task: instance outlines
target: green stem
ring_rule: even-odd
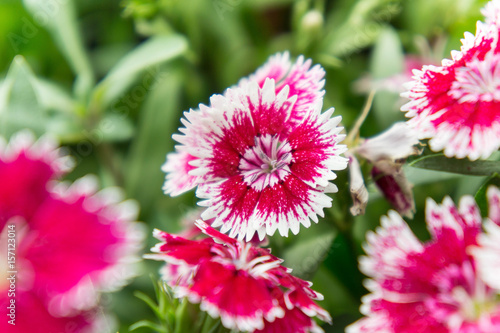
[[[372,90],[369,95],[366,101],[361,114],[358,118],[348,134],[345,140],[344,141],[346,145],[350,148],[352,146],[354,139],[358,137],[359,135],[359,131],[366,118],[368,115],[372,105],[375,94],[375,90]]]

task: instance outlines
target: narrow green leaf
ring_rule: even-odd
[[[163,36],[153,37],[146,41],[130,52],[123,58],[118,63],[102,81],[98,85],[93,93],[92,106],[101,110],[105,109],[123,95],[137,79],[138,75],[154,66],[167,62],[183,54],[187,49],[188,44],[185,38],[180,35]]]
[[[466,159],[460,159],[448,158],[441,154],[437,154],[435,155],[425,156],[409,163],[409,166],[417,168],[461,174],[467,175],[484,176],[489,176],[496,172],[500,172],[500,161],[483,160],[473,161]]]
[[[390,27],[387,27],[382,30],[375,43],[370,62],[370,72],[374,78],[383,78],[403,72],[404,58],[403,49],[396,30]]]
[[[181,333],[190,331],[189,327],[190,328],[192,321],[189,315],[188,311],[188,307],[189,303],[187,299],[188,298],[184,298],[181,303],[177,308],[175,314],[175,329],[174,333]]]
[[[48,110],[52,110],[60,112],[70,113],[74,113],[76,106],[75,102],[68,92],[63,89],[54,83],[50,81],[39,78],[36,78],[33,83],[34,84],[34,88],[37,93],[38,98],[39,102],[42,106]]]
[[[478,190],[475,195],[475,200],[477,203],[481,211],[483,217],[488,215],[488,203],[486,195],[487,191],[490,186],[496,186],[500,188],[500,175],[499,173],[495,173],[484,182]]]
[[[124,141],[130,139],[134,134],[134,126],[131,121],[126,115],[118,113],[106,113],[98,124],[94,131],[99,132],[95,134],[101,136],[101,140],[104,142],[109,142]]]
[[[148,211],[156,201],[164,196],[160,186],[164,180],[164,174],[161,170],[161,166],[165,161],[166,154],[172,150],[174,143],[170,136],[176,129],[180,112],[180,103],[182,82],[179,70],[170,66],[165,68],[158,74],[159,79],[151,89],[141,111],[138,129],[127,159],[126,188],[129,195],[140,201],[142,211]]]
[[[159,314],[158,307],[158,306],[150,297],[143,293],[139,291],[135,291],[134,294],[134,296],[140,299],[148,305],[155,313]]]
[[[140,328],[149,328],[155,330],[156,332],[163,333],[167,333],[167,332],[164,328],[157,324],[147,320],[142,320],[140,321],[135,323],[130,326],[128,330],[133,331]]]
[[[29,128],[38,135],[44,134],[47,120],[47,114],[38,101],[38,97],[34,87],[36,79],[25,59],[21,56],[16,56],[13,61],[6,77],[0,89],[0,132],[4,137],[8,137],[19,130],[25,128]]]
[[[74,3],[74,0],[57,1],[35,0],[23,0],[24,6],[31,14],[38,24],[46,28],[52,35],[54,40],[77,76],[74,89],[77,96],[83,101],[87,98],[95,82],[94,76],[91,64],[85,49],[77,23],[78,22]]]
[[[293,269],[294,275],[304,278],[310,278],[311,273],[316,271],[317,268],[328,252],[335,237],[335,232],[332,231],[315,237],[304,240],[299,240],[299,242],[290,247],[284,252],[283,257],[286,266]]]

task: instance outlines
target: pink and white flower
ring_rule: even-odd
[[[36,299],[36,309],[46,308],[37,312],[41,316],[47,316],[44,320],[54,323],[54,332],[58,322],[70,321],[95,307],[101,291],[117,290],[134,274],[133,263],[139,259],[137,255],[144,234],[136,223],[132,223],[136,216],[136,205],[129,201],[122,202],[122,195],[119,190],[110,188],[97,193],[96,179],[86,177],[69,184],[57,182],[56,178],[64,173],[69,165],[67,157],[61,155],[54,143],[45,137],[35,142],[33,136],[27,132],[21,132],[13,137],[8,145],[0,147],[0,182],[4,185],[0,189],[0,242],[2,256],[6,255],[9,239],[16,238],[15,262],[8,264],[1,272],[16,271],[16,295],[23,295],[18,302],[19,309],[32,306],[22,303],[24,299]],[[0,303],[7,301],[6,281],[3,277],[0,286]],[[8,263],[6,256],[2,261],[2,266]]]
[[[482,220],[479,210],[472,197],[466,196],[461,199],[458,209],[450,198],[446,198],[440,206],[428,198],[426,212],[426,221],[432,239],[426,242],[419,241],[397,212],[392,211],[381,220],[381,227],[367,235],[366,256],[360,259],[360,269],[371,278],[365,285],[372,293],[363,298],[361,310],[365,317],[348,327],[346,332],[373,332],[402,333],[425,332],[500,332],[500,303],[497,297],[500,291],[493,286],[489,286],[478,272],[476,259],[470,255],[471,249],[478,247],[478,234],[482,236],[481,226]]]
[[[223,325],[227,328],[251,332],[285,332],[281,329],[294,325],[295,332],[322,332],[311,317],[317,317],[327,322],[331,321],[330,315],[313,301],[323,299],[320,294],[310,289],[311,283],[292,276],[289,270],[281,265],[282,260],[272,255],[269,249],[255,247],[250,243],[239,241],[217,231],[199,219],[196,224],[209,238],[190,240],[157,230],[154,233],[155,237],[162,241],[151,250],[156,253],[145,256],[151,259],[166,261],[167,265],[161,271],[164,279],[173,289],[176,297],[187,297],[191,303],[200,303],[200,308],[215,318],[220,317]]]
[[[492,186],[487,189],[487,196],[489,204],[488,218],[484,226],[486,230],[486,233],[480,235],[478,240],[479,246],[475,247],[471,251],[477,263],[477,268],[483,279],[490,287],[500,291],[500,190],[497,188]]]
[[[239,87],[244,87],[250,82],[256,82],[262,89],[267,79],[273,79],[275,83],[276,94],[279,94],[287,85],[289,90],[289,96],[297,96],[297,100],[292,107],[290,118],[287,120],[291,124],[300,124],[305,117],[310,113],[311,107],[322,101],[325,93],[323,89],[325,82],[324,78],[325,74],[323,68],[319,65],[312,66],[312,59],[305,60],[303,56],[299,56],[294,64],[291,63],[289,53],[285,52],[276,54],[270,57],[268,61],[253,74],[247,78],[243,78],[238,84]]]
[[[485,23],[499,25],[500,23],[500,1],[498,0],[491,0],[486,4],[484,8],[481,9],[481,13],[485,16]]]
[[[244,87],[251,82],[255,82],[262,88],[267,78],[272,79],[276,82],[276,95],[288,85],[290,96],[297,96],[297,100],[293,106],[288,122],[298,124],[309,112],[311,108],[323,99],[324,91],[324,70],[318,65],[311,67],[312,61],[301,56],[292,65],[288,51],[271,56],[267,62],[249,77],[241,79],[237,87]],[[192,189],[200,182],[200,178],[192,174],[193,167],[190,162],[198,158],[188,153],[181,144],[180,146],[176,146],[176,151],[167,155],[167,160],[161,169],[167,173],[163,191],[172,196],[176,196]],[[197,133],[201,131],[203,123],[212,121],[209,115],[210,109],[201,104],[199,109],[185,113],[186,119],[180,119],[185,127],[178,129],[190,140],[189,145],[195,147],[199,145]]]
[[[343,128],[337,127],[341,117],[330,118],[334,109],[321,113],[324,80],[324,71],[318,66],[310,68],[311,60],[305,61],[301,58],[292,66],[286,54],[273,56],[268,63],[247,79],[242,80],[236,88],[226,90],[225,95],[213,95],[208,106],[200,105],[199,109],[186,112],[181,134],[172,136],[181,144],[176,147],[177,152],[169,156],[163,169],[168,172],[164,189],[173,196],[197,185],[197,196],[205,200],[199,204],[208,207],[202,216],[204,220],[215,219],[212,226],[222,226],[222,232],[230,232],[230,236],[251,239],[256,231],[261,239],[267,234],[272,236],[277,229],[285,237],[290,229],[294,234],[298,233],[300,225],[310,226],[310,220],[317,222],[317,215],[323,216],[323,208],[331,206],[331,199],[324,193],[336,191],[336,187],[330,183],[336,176],[332,171],[345,169],[348,161],[339,155],[347,149],[338,143],[345,137],[339,133]]]
[[[344,137],[338,133],[343,129],[337,126],[341,117],[330,119],[333,109],[321,114],[321,103],[316,104],[299,125],[289,122],[297,96],[288,96],[289,89],[285,87],[276,95],[274,80],[267,80],[262,89],[253,81],[244,88],[229,89],[224,96],[216,95],[211,98],[211,105],[206,113],[212,116],[211,122],[206,121],[204,131],[197,131],[199,145],[190,145],[191,139],[188,134],[173,136],[190,155],[198,157],[190,163],[197,168],[190,173],[201,178],[196,195],[204,200],[200,204],[209,208],[201,215],[205,219],[215,218],[214,226],[222,226],[222,232],[230,231],[231,237],[251,239],[256,231],[262,239],[266,233],[272,235],[278,229],[281,235],[287,235],[290,228],[295,235],[299,230],[300,223],[308,228],[311,219],[317,223],[317,215],[322,215],[323,208],[331,206],[331,199],[324,192],[336,192],[336,187],[328,181],[336,177],[332,171],[346,168],[346,159],[339,156],[346,148],[338,144]],[[185,118],[193,120],[195,111],[190,111]],[[186,124],[186,132],[193,133],[190,124]],[[197,120],[192,123],[197,127]]]
[[[431,149],[435,151],[444,150],[445,156],[461,158],[467,157],[471,160],[488,157],[500,147],[500,66],[499,29],[497,25],[478,22],[475,36],[467,32],[462,42],[461,51],[455,51],[451,52],[452,60],[444,59],[441,66],[423,66],[422,71],[414,71],[414,80],[409,85],[409,91],[401,95],[411,100],[400,109],[406,112],[409,124],[417,130],[420,139],[430,139],[429,144]]]

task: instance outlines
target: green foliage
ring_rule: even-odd
[[[462,159],[448,158],[442,154],[435,154],[433,155],[425,156],[412,161],[409,165],[413,167],[432,170],[469,175],[480,176],[489,176],[500,171],[500,161],[483,160],[471,161],[467,159]]]
[[[159,333],[182,333],[186,332],[199,333],[225,333],[230,331],[222,326],[220,319],[214,319],[204,312],[200,312],[198,308],[190,304],[187,299],[179,300],[173,297],[172,292],[168,286],[162,280],[156,281],[152,278],[154,284],[156,301],[140,291],[134,292],[135,296],[147,304],[149,308],[153,311],[157,319],[157,322],[146,320],[139,321],[130,326],[130,331],[134,331],[143,328],[148,328]]]
[[[438,60],[449,55],[449,49],[458,49],[464,31],[474,31],[480,8],[486,1],[421,0],[417,1],[387,0],[252,0],[92,0],[24,0],[3,2],[0,6],[0,34],[6,37],[0,41],[0,69],[5,72],[0,83],[0,135],[8,137],[20,129],[29,128],[38,136],[49,134],[58,138],[71,152],[77,163],[75,170],[67,177],[72,179],[88,173],[97,173],[103,184],[125,186],[127,196],[140,202],[142,220],[152,229],[179,230],[181,217],[197,205],[193,193],[173,198],[166,197],[161,190],[165,174],[159,169],[175,145],[171,137],[180,125],[179,119],[183,111],[208,103],[210,95],[222,92],[253,71],[275,52],[289,49],[293,57],[303,54],[326,69],[324,109],[334,106],[348,133],[361,111],[367,97],[354,88],[360,79],[383,80],[403,71],[405,56],[409,54]],[[364,216],[354,218],[348,214],[350,202],[347,172],[338,172],[339,193],[333,194],[334,203],[320,223],[286,239],[279,236],[270,237],[273,253],[285,259],[284,265],[293,268],[295,273],[314,282],[314,288],[326,296],[321,305],[332,314],[334,326],[323,325],[326,332],[340,332],[360,315],[358,309],[361,296],[366,293],[357,264],[366,231],[375,228],[389,207],[369,182],[370,200]],[[500,162],[494,159],[473,161],[447,158],[440,153],[413,159],[402,168],[414,187],[417,209],[412,229],[424,230],[422,215],[426,196],[440,201],[446,194],[474,193],[483,215],[486,211],[485,193],[489,184],[499,185]],[[227,332],[220,323],[186,301],[175,299],[166,285],[156,281],[153,299],[142,289],[136,292],[136,303],[128,304],[118,318],[122,333],[128,329],[135,332]],[[399,93],[377,91],[371,112],[361,128],[361,137],[378,134],[396,121],[404,121]],[[151,314],[134,324],[131,315],[137,312]],[[132,299],[131,290],[120,291],[127,300]],[[363,170],[367,176],[370,168],[364,165]],[[472,183],[470,176],[481,176]]]

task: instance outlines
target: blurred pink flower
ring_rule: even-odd
[[[500,191],[497,187],[490,186],[487,191],[487,195],[489,206],[488,218],[484,226],[486,230],[486,233],[480,235],[478,241],[479,245],[471,250],[477,264],[477,268],[483,280],[492,288],[500,290]]]
[[[498,0],[491,0],[486,4],[484,8],[481,9],[481,13],[485,16],[485,23],[490,24],[500,25],[500,1]]]
[[[421,69],[423,65],[428,64],[433,61],[432,60],[422,56],[414,55],[405,55],[403,63],[403,72],[382,78],[374,78],[370,75],[365,75],[354,83],[354,89],[360,93],[368,93],[373,90],[380,91],[386,91],[399,94],[405,91],[404,85],[412,79],[413,71],[415,69]],[[402,103],[398,105],[398,107],[405,103]]]
[[[411,100],[400,109],[406,112],[409,124],[416,129],[420,139],[430,139],[429,144],[431,149],[435,151],[444,150],[445,156],[461,158],[467,157],[471,160],[488,157],[500,147],[500,79],[500,50],[498,42],[500,28],[496,25],[477,22],[476,36],[466,32],[461,51],[452,51],[452,60],[444,59],[441,66],[423,66],[422,70],[414,72],[414,80],[409,85],[409,91],[401,95]]]
[[[331,319],[327,312],[316,304],[313,300],[321,300],[322,296],[310,288],[311,283],[292,276],[289,269],[281,266],[282,260],[272,255],[269,249],[256,247],[251,244],[236,240],[216,231],[200,219],[195,224],[209,237],[198,240],[189,240],[182,237],[155,230],[154,234],[156,238],[162,241],[153,248],[154,254],[146,255],[146,258],[168,262],[162,270],[163,279],[172,287],[176,297],[187,297],[191,303],[199,303],[202,310],[208,312],[213,318],[220,317],[223,325],[227,328],[251,332],[285,332],[292,325],[295,332],[323,332],[311,317],[317,317],[330,323]]]
[[[365,317],[348,327],[346,332],[377,332],[400,333],[429,332],[490,332],[500,332],[500,304],[498,297],[500,290],[493,286],[488,286],[477,271],[477,261],[469,253],[478,246],[478,236],[483,237],[481,229],[482,219],[479,210],[472,197],[466,196],[461,199],[458,209],[448,197],[439,205],[429,198],[427,202],[426,215],[427,226],[433,239],[423,243],[417,239],[408,226],[396,212],[390,211],[388,217],[382,217],[381,227],[367,235],[367,244],[364,248],[367,256],[360,258],[360,269],[371,278],[366,284],[371,293],[363,298],[361,310]]]
[[[54,323],[53,327],[44,327],[44,332],[55,331],[64,321],[86,323],[88,318],[82,321],[81,316],[96,306],[101,291],[116,290],[135,274],[132,263],[139,259],[137,255],[143,235],[137,224],[130,222],[135,219],[137,209],[133,202],[122,202],[120,190],[110,188],[97,193],[95,178],[85,177],[71,184],[58,183],[55,179],[66,171],[71,164],[67,157],[61,155],[54,143],[45,137],[36,142],[30,133],[22,132],[13,136],[8,145],[2,144],[0,148],[0,242],[3,268],[1,274],[15,274],[15,300],[18,310],[32,308],[34,316],[47,323]],[[8,296],[9,283],[3,276],[0,285],[0,303],[9,302],[13,298]],[[10,244],[15,244],[15,251],[8,252],[7,248]],[[24,304],[25,300],[33,300],[33,304]],[[2,314],[7,309],[2,306]]]

